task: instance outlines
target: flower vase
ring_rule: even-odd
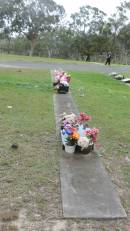
[[[65,152],[68,153],[73,154],[75,151],[75,147],[77,146],[73,145],[72,146],[70,145],[65,144]]]

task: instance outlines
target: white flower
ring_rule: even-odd
[[[73,113],[72,113],[68,115],[65,113],[63,113],[63,121],[66,123],[68,123],[72,125],[76,123],[76,115]]]
[[[61,85],[62,83],[63,85],[68,87],[69,85],[67,81],[60,81]]]
[[[83,151],[83,149],[88,147],[90,143],[90,140],[86,137],[80,137],[77,143],[81,148]]]

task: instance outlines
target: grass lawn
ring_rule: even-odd
[[[98,140],[99,141],[95,144],[98,155],[100,155],[114,184],[117,185],[117,190],[120,197],[123,205],[128,215],[128,221],[127,226],[125,223],[119,224],[113,229],[115,231],[117,226],[121,231],[124,230],[128,231],[130,226],[129,220],[130,208],[130,163],[126,163],[126,159],[130,158],[130,105],[130,87],[121,82],[116,80],[111,77],[106,76],[102,74],[77,72],[71,72],[72,78],[72,93],[76,103],[80,111],[83,111],[92,116],[92,121],[88,123],[91,127],[95,127],[99,128],[100,132]],[[105,227],[107,226],[102,226],[101,230],[110,230]]]
[[[113,158],[121,161],[125,163],[124,158],[128,155],[130,159],[130,118],[129,120],[130,112],[130,106],[129,108],[130,100],[130,88],[121,82],[113,79],[113,78],[102,75],[104,74],[88,73],[81,73],[73,72],[72,75],[73,77],[72,92],[76,102],[81,111],[85,111],[90,115],[92,115],[92,120],[89,124],[100,129],[99,141],[100,145],[101,143],[102,149],[98,151],[101,152],[104,150],[104,155],[109,159],[113,160]],[[130,165],[122,165],[121,168],[125,175],[126,181],[130,182]]]
[[[49,62],[64,63],[69,63],[73,64],[72,63],[76,64],[80,63],[78,64],[85,64],[87,63],[83,61],[69,60],[58,58],[60,59],[56,58],[49,58],[45,57],[31,56],[16,55],[10,54],[1,54],[0,57],[0,61],[24,61],[39,62]]]
[[[0,131],[1,135],[0,142],[0,177],[1,181],[0,200],[0,205],[1,209],[0,214],[0,221],[13,219],[12,216],[12,211],[19,214],[22,208],[26,209],[31,219],[36,212],[38,217],[42,216],[46,217],[46,214],[50,214],[55,211],[51,211],[51,206],[56,204],[57,191],[56,182],[58,163],[58,158],[56,150],[55,133],[55,125],[53,112],[52,91],[50,73],[46,71],[23,70],[1,69],[0,72]],[[5,215],[1,215],[1,211],[6,211],[11,209],[11,212]],[[10,147],[15,142],[18,146],[17,150]],[[47,204],[51,197],[53,202],[49,205]]]
[[[130,73],[124,73],[124,77],[126,78],[130,78]]]
[[[60,231],[64,226],[70,231],[96,231],[123,231],[128,231],[129,220],[115,221],[107,221],[69,220],[62,220],[60,204],[59,184],[59,157],[57,154],[57,145],[55,131],[55,125],[52,95],[53,93],[49,71],[45,71],[17,69],[0,69],[0,130],[1,134],[0,143],[0,178],[1,182],[0,199],[0,229],[4,231],[6,230],[18,231],[18,227],[22,227],[22,230],[41,231],[46,231],[53,230]],[[126,156],[130,157],[130,119],[129,121],[130,109],[129,105],[130,99],[130,88],[124,84],[102,74],[75,72],[71,72],[72,78],[71,86],[74,99],[78,106],[79,110],[87,113],[92,116],[92,120],[89,124],[100,129],[100,133],[96,148],[111,176],[117,188],[123,204],[127,212],[130,213],[130,200],[129,196],[130,178],[130,166],[125,161]],[[17,150],[11,147],[15,142],[18,146]],[[14,226],[9,222],[13,221],[15,225]],[[54,226],[54,228],[48,228]]]

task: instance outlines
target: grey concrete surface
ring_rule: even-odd
[[[104,64],[93,63],[75,64],[74,63],[70,64],[59,63],[49,62],[36,62],[12,61],[0,61],[0,67],[11,68],[23,68],[40,69],[44,69],[49,70],[62,68],[63,70],[68,71],[74,70],[79,71],[83,71],[105,73],[109,73],[114,72],[121,73],[125,72],[130,73],[130,67],[128,66],[117,66],[113,65],[109,66],[105,66]]]
[[[125,218],[126,216],[125,210],[122,206],[118,194],[117,196],[116,188],[111,181],[101,161],[94,152],[87,155],[82,155],[78,153],[74,154],[69,154],[62,150],[61,146],[61,142],[59,140],[58,145],[58,150],[61,157],[60,164],[61,195],[62,197],[63,217],[68,218],[86,218],[103,219]],[[56,125],[58,134],[59,134],[61,121],[61,114],[64,112],[70,113],[73,112],[77,114],[78,110],[70,94],[66,94],[64,95],[60,94],[56,94],[54,97],[54,108],[56,120]]]

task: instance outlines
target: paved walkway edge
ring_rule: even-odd
[[[77,115],[78,110],[72,98],[71,94],[59,95],[61,94],[55,94],[53,98],[54,100],[54,107],[56,122],[56,128],[59,139],[58,146],[58,151],[61,157],[60,162],[60,173],[61,189],[61,193],[63,213],[64,218],[84,218],[105,219],[126,218],[127,216],[125,211],[121,204],[119,197],[117,194],[115,185],[111,181],[100,159],[96,156],[94,152],[87,155],[75,154],[69,154],[65,153],[62,149],[60,138],[59,136],[60,132],[60,126],[61,114],[64,112],[70,113],[73,112]]]

